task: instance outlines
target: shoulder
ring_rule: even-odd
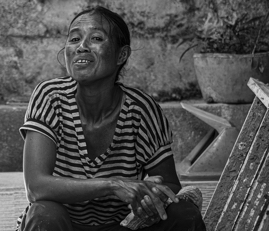
[[[120,85],[125,93],[127,98],[131,101],[131,105],[136,109],[135,112],[139,111],[139,116],[141,119],[141,126],[146,128],[150,133],[152,137],[155,137],[155,134],[159,134],[160,136],[164,136],[161,134],[167,134],[167,137],[171,138],[171,132],[169,127],[169,123],[165,114],[160,106],[151,96],[144,92],[136,88],[126,86],[121,84],[122,85]]]
[[[76,90],[76,82],[72,78],[68,76],[68,77],[55,78],[53,79],[44,81],[38,84],[34,90],[28,104],[28,108],[27,112],[33,116],[47,111],[51,111],[51,107],[55,108],[62,104],[64,101],[64,103],[68,103],[69,102],[68,95],[72,94],[70,98],[73,98],[74,93]]]
[[[41,92],[46,92],[47,94],[54,93],[68,94],[71,93],[76,90],[76,81],[71,78],[70,76],[68,76],[64,77],[56,78],[44,81],[38,84],[35,89],[34,92],[39,91],[37,92],[43,91]]]
[[[71,78],[70,76],[68,76],[64,77],[56,78],[44,81],[39,83],[35,88],[32,95],[31,100],[44,100],[52,98],[52,96],[56,95],[67,95],[75,92],[76,90],[76,85],[77,85],[76,81]]]
[[[162,111],[160,105],[149,95],[141,90],[138,89],[133,87],[126,86],[122,84],[120,84],[121,88],[122,88],[126,95],[132,102],[134,104],[139,108],[142,112],[152,114],[156,114],[162,113]]]

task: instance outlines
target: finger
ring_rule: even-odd
[[[161,176],[151,176],[145,179],[145,181],[148,181],[153,182],[159,184],[161,184],[163,181],[163,177]]]
[[[170,198],[173,202],[178,203],[179,200],[178,199],[175,194],[168,186],[162,185],[155,185],[156,189],[157,188],[163,193]]]
[[[157,195],[156,196],[153,192],[149,191],[148,194],[149,198],[150,196],[152,207],[153,205],[155,209],[153,209],[153,211],[157,210],[157,212],[161,219],[165,220],[167,217],[166,210],[165,212],[164,204]]]
[[[143,208],[147,214],[147,215],[151,217],[152,216],[156,214],[158,214],[158,213],[153,203],[148,195],[145,195],[143,200],[141,202],[141,206],[142,204]]]
[[[142,207],[138,207],[137,212],[137,216],[140,218],[147,218],[148,217],[147,213]]]
[[[168,198],[169,197],[165,194],[160,190],[156,187],[153,187],[152,190],[152,192],[158,196],[163,203],[165,203],[167,200]]]
[[[142,209],[141,201],[142,201],[141,199],[140,203],[136,202],[134,202],[131,206],[133,213],[140,218],[145,218],[146,215],[147,217],[147,213],[144,209],[143,207]]]
[[[139,208],[140,207],[136,201],[132,202],[134,203],[131,203],[130,207],[131,207],[134,214],[138,216],[140,216],[140,214],[138,214]]]
[[[156,176],[156,178],[154,180],[155,183],[160,184],[163,182],[163,177],[161,176]]]
[[[159,215],[162,220],[166,220],[167,219],[167,215],[164,207],[162,201],[159,199],[160,198],[153,195],[153,197],[151,197],[153,203]]]

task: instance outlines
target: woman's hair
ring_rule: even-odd
[[[105,19],[106,19],[109,25],[110,31],[109,30],[109,35],[116,45],[120,48],[126,45],[130,46],[130,33],[127,25],[120,15],[105,8],[101,6],[96,6],[96,7],[89,9],[84,10],[79,13],[74,17],[69,26],[68,33],[69,33],[72,23],[80,16],[84,14],[95,14],[99,15]],[[117,73],[116,77],[116,81],[118,80],[120,73],[122,69],[125,65],[127,61],[127,59],[120,67]]]

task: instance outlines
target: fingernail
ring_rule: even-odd
[[[163,220],[166,220],[167,218],[167,216],[165,215],[163,215]]]

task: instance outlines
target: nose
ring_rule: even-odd
[[[78,53],[88,52],[92,52],[91,51],[88,45],[87,44],[87,43],[84,39],[78,47],[77,50]]]

